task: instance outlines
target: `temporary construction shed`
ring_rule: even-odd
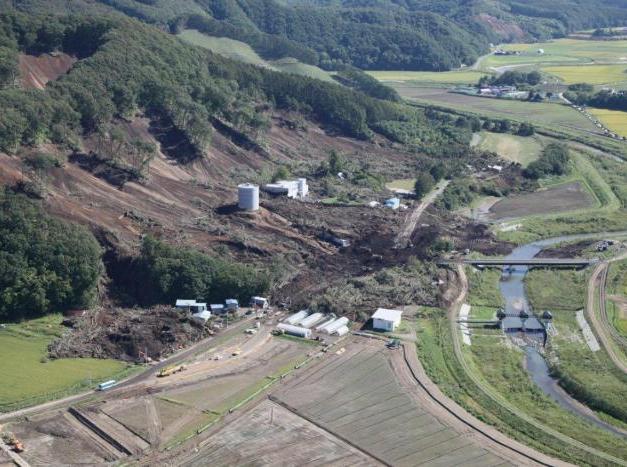
[[[308,310],[302,310],[290,316],[284,321],[290,325],[294,325],[299,323],[308,316],[309,313]]]
[[[348,318],[344,317],[341,317],[323,329],[323,331],[330,335],[334,333],[343,326],[346,326],[349,322]]]
[[[277,329],[281,330],[287,334],[308,339],[311,338],[311,330],[306,328],[291,325],[283,323],[278,323]]]
[[[349,333],[349,329],[348,327],[344,325],[336,330],[335,333],[337,335],[341,337]]]
[[[372,316],[373,325],[373,329],[387,331],[394,331],[399,324],[400,326],[402,311],[398,310],[394,310],[379,308]]]
[[[324,315],[321,313],[314,313],[301,321],[300,321],[299,325],[305,328],[310,328],[324,319]]]

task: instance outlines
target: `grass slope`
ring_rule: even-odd
[[[0,329],[0,372],[2,379],[0,386],[0,411],[6,411],[60,397],[94,386],[99,382],[112,378],[123,373],[128,366],[120,361],[85,358],[73,359],[46,360],[47,347],[53,340],[61,335],[64,329],[60,324],[61,315],[51,315],[46,317],[17,324],[10,324],[4,329]]]
[[[318,79],[323,81],[334,82],[330,74],[316,66],[305,64],[293,58],[285,58],[273,61],[266,61],[261,57],[246,43],[228,38],[222,37],[215,37],[204,34],[196,30],[189,29],[181,32],[177,37],[190,44],[205,48],[213,52],[234,60],[285,72]]]
[[[523,137],[509,134],[486,132],[481,132],[479,141],[477,145],[479,149],[496,153],[504,159],[519,163],[524,167],[538,158],[543,146],[539,138],[535,137]]]

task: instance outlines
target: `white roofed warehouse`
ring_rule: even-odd
[[[401,319],[402,311],[398,310],[393,310],[389,309],[379,308],[372,316],[372,325],[373,329],[382,331],[386,331],[390,332],[395,330],[401,323]]]

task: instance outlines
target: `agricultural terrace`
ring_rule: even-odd
[[[475,146],[479,149],[495,153],[507,160],[518,163],[525,167],[531,162],[538,158],[543,147],[543,144],[540,138],[536,136],[526,137],[519,136],[506,133],[498,133],[481,131],[473,142]]]
[[[503,465],[508,464],[508,460],[488,450],[476,440],[444,424],[430,412],[434,407],[420,405],[412,396],[412,392],[402,385],[393,371],[389,359],[400,357],[400,350],[394,351],[385,349],[380,341],[353,342],[341,356],[332,355],[280,390],[275,396],[281,403],[291,407],[329,432],[339,435],[364,451],[385,462],[394,465]],[[390,352],[397,352],[391,357]]]
[[[210,36],[193,29],[187,29],[178,34],[179,38],[186,42],[206,49],[234,60],[268,68],[279,71],[306,76],[326,81],[334,81],[329,73],[315,66],[311,65],[305,64],[293,58],[285,58],[273,61],[266,61],[255,52],[250,45],[243,42],[223,37],[218,37]]]
[[[32,405],[92,388],[101,381],[121,376],[130,368],[121,361],[88,358],[47,360],[47,347],[55,339],[61,336],[66,329],[61,325],[62,315],[54,314],[39,319],[31,320],[18,324],[7,324],[5,328],[0,328],[0,372],[2,379],[0,386],[0,412],[14,410],[21,407]]]

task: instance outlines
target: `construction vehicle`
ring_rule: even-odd
[[[178,366],[172,366],[161,369],[157,375],[157,377],[166,377],[182,371],[186,370],[186,368],[183,364]]]
[[[394,338],[390,340],[386,345],[387,348],[392,350],[396,350],[400,348],[400,340],[396,338]]]
[[[11,447],[14,452],[19,453],[23,452],[25,449],[24,444],[12,433],[7,436],[7,438],[5,441],[7,445]]]

